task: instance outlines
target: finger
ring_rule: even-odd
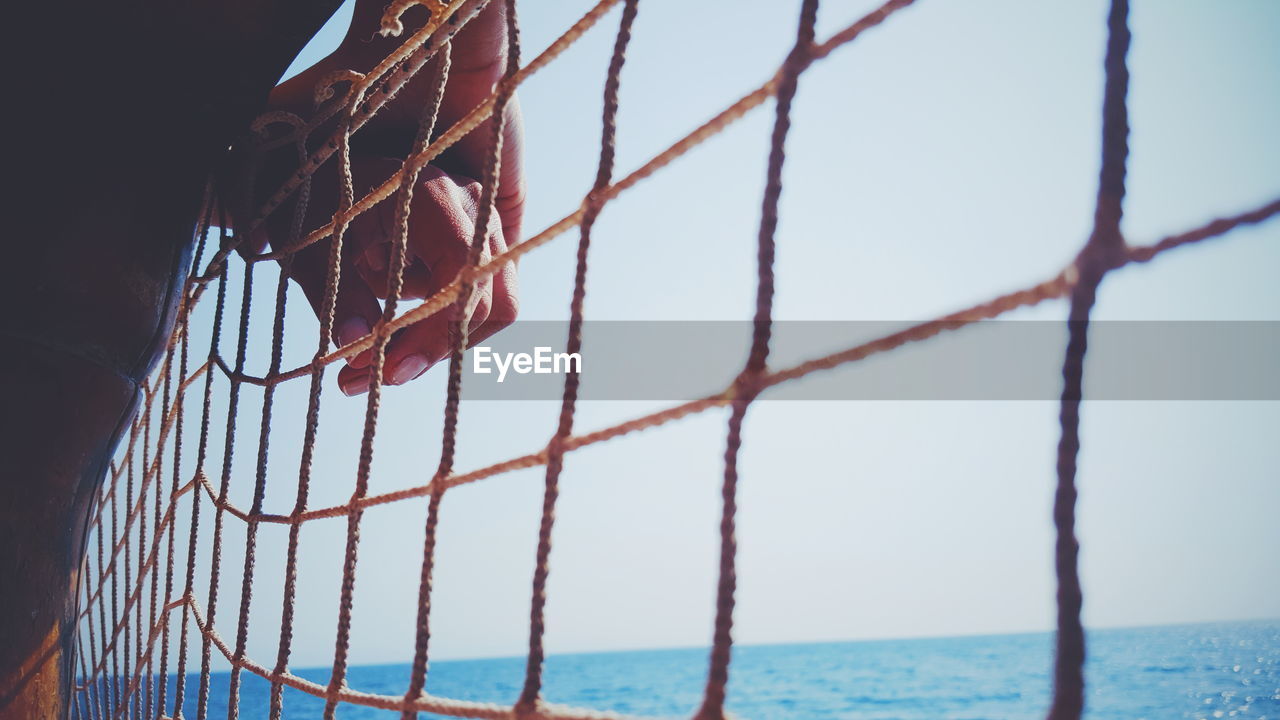
[[[464,316],[459,314],[457,306],[451,306],[445,310],[406,328],[397,335],[388,346],[387,357],[387,383],[394,385],[403,384],[418,377],[431,367],[451,355],[454,341],[452,330],[458,326]],[[465,315],[469,320],[467,325],[469,333],[482,327],[491,312],[493,282],[487,281],[477,285],[473,290],[469,310]]]
[[[416,254],[416,249],[425,245],[454,242],[464,226],[473,227],[465,217],[469,207],[454,188],[460,183],[470,182],[463,177],[449,183],[450,192],[428,193],[432,202],[458,205],[454,208],[441,208],[420,202],[423,185],[444,178],[446,173],[435,167],[426,165],[419,174],[417,187],[409,218],[410,235],[406,239],[405,260],[399,297],[406,299],[422,298],[428,290],[431,272],[429,264]],[[384,221],[379,227],[377,237],[364,244],[364,250],[356,260],[356,265],[362,277],[378,297],[386,298],[389,291],[391,256],[399,227],[394,214],[399,202],[398,194],[376,206],[373,211],[382,210]]]
[[[383,312],[377,295],[359,271],[358,260],[368,253],[369,246],[383,243],[389,223],[386,216],[391,209],[390,204],[382,203],[353,219],[344,234],[340,270],[340,279],[334,304],[332,338],[337,346],[349,344],[368,334]],[[318,318],[323,319],[325,290],[329,279],[329,263],[333,238],[300,250],[294,257],[291,275],[302,287]],[[339,181],[336,167],[324,167],[316,175],[314,182],[316,191],[308,205],[307,224],[312,225],[327,221],[336,211]],[[353,181],[358,191],[376,182],[379,176],[389,171],[395,161],[355,158],[352,163]]]
[[[432,272],[426,294],[434,294],[453,281],[469,262],[469,246],[474,230],[473,221],[479,190],[475,183],[459,186],[446,176],[424,185],[423,207],[437,213],[438,224],[423,222],[415,227],[409,239],[416,255],[424,260]],[[455,305],[407,328],[389,342],[386,361],[388,384],[402,384],[419,376],[432,365],[449,356],[453,340],[449,329],[467,317],[469,332],[481,328],[490,314],[493,304],[493,278],[485,278],[475,284],[468,307],[460,314]],[[483,264],[491,258],[491,242],[487,240],[478,262]],[[496,220],[491,222],[489,237],[502,235]],[[427,228],[425,232],[416,232],[419,227]]]
[[[449,176],[437,168],[427,166],[420,175],[411,206],[405,252],[406,267],[402,275],[400,298],[408,299],[429,297],[449,283],[467,262],[480,190],[478,184],[467,178]],[[377,269],[366,260],[371,251],[366,251],[358,263],[362,279],[384,298],[389,288],[389,269]],[[368,368],[372,360],[372,352],[366,351],[350,359],[350,365],[357,369]],[[425,367],[436,361],[433,348],[424,348],[421,358],[413,358],[410,362]],[[399,378],[409,370],[397,372],[394,363],[397,359],[388,354],[386,376]],[[423,343],[425,334],[417,333],[410,343]],[[363,388],[362,380],[350,379],[354,387]],[[393,341],[388,352],[403,346]],[[496,222],[490,222],[494,232],[500,232]],[[392,207],[389,202],[378,207]]]
[[[468,263],[480,190],[476,182],[439,173],[419,185],[413,201],[408,247],[413,256],[423,261],[431,273],[422,294],[430,296],[452,282]],[[413,379],[450,354],[452,345],[450,330],[462,317],[455,307],[451,307],[397,332],[388,344],[384,362],[384,377],[387,384],[402,384]],[[494,278],[486,278],[476,284],[466,313],[469,331],[481,331],[494,305]],[[339,383],[345,393],[354,394],[366,391],[372,371],[362,363],[353,362],[352,366],[340,372]],[[498,218],[490,217],[490,228],[479,262],[487,263],[496,248],[500,251],[506,248]],[[501,296],[501,312],[511,315],[514,311],[511,293]]]
[[[485,340],[514,322],[518,314],[518,281],[515,263],[507,263],[492,278],[490,308],[484,322],[470,332],[469,345],[473,346]],[[499,233],[490,237],[490,249],[493,256],[499,255],[507,249],[505,242]]]
[[[384,384],[391,385],[403,384],[417,378],[438,362],[450,356],[453,342],[450,330],[457,325],[460,316],[456,306],[449,307],[419,322],[397,331],[386,348],[384,363]],[[359,366],[354,364],[343,367],[339,372],[338,380],[341,391],[350,396],[367,392],[372,375],[371,361]],[[481,332],[490,314],[493,294],[493,282],[486,282],[474,288],[469,332]],[[497,330],[496,326],[483,337]]]
[[[336,345],[344,345],[355,341],[368,334],[380,316],[382,310],[377,300],[355,270],[348,253],[344,252],[334,309],[332,336]],[[300,285],[318,318],[323,320],[325,292],[329,281],[328,255],[331,247],[330,242],[323,242],[304,249],[295,255],[290,270],[290,277]]]
[[[364,244],[375,238],[371,225],[381,224],[382,208],[377,208],[366,215],[366,223],[353,222],[348,237],[344,239],[341,276],[335,304],[333,334],[335,343],[340,346],[350,344],[369,334],[383,314],[383,308],[378,300],[379,296],[361,276],[356,267],[355,258],[364,253]]]
[[[455,308],[451,308],[397,333],[388,352],[387,367],[395,362],[401,376],[387,379],[389,384],[402,384],[418,377],[435,364],[448,357],[452,351],[452,339],[449,334],[450,324],[456,321],[457,315]],[[496,274],[476,288],[477,307],[468,326],[468,346],[472,347],[512,324],[518,315],[518,281],[515,264],[509,262]],[[340,382],[344,388],[354,388],[352,394],[366,390],[370,373],[353,367],[343,369],[340,374]],[[501,233],[495,233],[489,237],[489,251],[482,263],[507,249]],[[424,364],[420,358],[435,358]]]

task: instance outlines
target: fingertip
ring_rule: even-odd
[[[365,393],[368,389],[371,373],[369,369],[355,369],[348,367],[339,371],[338,382],[340,390],[349,397]]]
[[[371,324],[362,316],[353,316],[344,319],[338,323],[335,332],[335,338],[340,346],[345,346],[355,342],[370,334],[372,330]]]

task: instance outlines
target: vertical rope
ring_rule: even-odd
[[[84,591],[87,612],[85,616],[85,629],[88,634],[88,650],[90,667],[94,669],[91,675],[82,669],[82,674],[86,688],[86,696],[91,702],[91,709],[93,717],[97,720],[101,720],[103,713],[102,696],[101,689],[98,679],[97,643],[93,625],[93,616],[92,609],[94,601],[88,580],[91,576],[89,560],[87,558],[83,569],[85,581],[80,583]],[[84,644],[78,628],[76,643],[81,649],[82,654]],[[97,529],[97,534],[101,537],[101,525]]]
[[[433,492],[429,507],[419,598],[414,660],[411,669],[411,680],[405,696],[407,703],[418,696],[425,684],[427,643],[429,636],[428,620],[430,608],[430,577],[434,547],[435,528],[441,492]],[[405,250],[407,246],[412,197],[421,170],[411,170],[403,176],[397,199],[391,283],[388,301],[397,301],[402,290]],[[434,132],[447,83],[452,59],[452,46],[447,40],[440,48],[438,65],[433,78],[428,102],[422,110],[412,152],[417,153],[427,146]],[[403,715],[416,718],[417,713],[406,708]],[[384,320],[394,316],[394,306],[390,315],[384,315]]]
[[[238,718],[241,665],[247,644],[259,518],[262,512],[267,478],[270,431],[275,387],[273,383],[264,389],[263,404],[260,424],[254,494],[249,518],[246,524],[246,543],[241,585],[241,594],[236,639],[228,691],[228,720]],[[270,366],[269,373],[279,372],[283,351],[283,337],[289,273],[294,255],[290,255],[281,262],[276,290]]]
[[[167,701],[171,624],[169,620],[170,606],[173,601],[176,536],[177,502],[182,473],[182,458],[186,387],[190,350],[189,313],[192,307],[187,303],[193,277],[199,270],[205,247],[212,209],[212,188],[208,187],[205,196],[205,210],[196,231],[196,250],[178,312],[179,354],[179,374],[180,382],[175,402],[174,446],[169,497],[170,526],[167,542],[164,602],[165,614],[161,640],[160,685],[156,706],[159,714],[163,714]],[[183,619],[180,630],[185,645],[187,604],[183,604]],[[198,495],[193,492],[193,503],[198,502]],[[195,538],[195,525],[193,521],[191,533]],[[175,708],[173,716],[180,716],[179,711]],[[180,669],[179,685],[183,682]]]
[[[460,402],[462,358],[468,344],[469,318],[466,313],[474,290],[473,281],[464,280],[454,307],[457,318],[450,326],[451,348],[443,424],[440,461],[432,482],[433,488],[428,507],[420,583],[414,658],[402,718],[415,718],[417,714],[409,705],[424,689],[428,663],[430,603],[436,534],[440,504],[444,490],[444,481],[452,471],[456,448],[456,434]],[[496,95],[492,119],[491,147],[481,177],[481,195],[472,239],[470,244],[466,269],[476,267],[488,239],[488,230],[501,167],[501,155],[507,107],[515,91],[514,75],[519,69],[520,47],[519,29],[515,0],[506,0],[507,59]],[[407,231],[408,202],[406,197],[399,210],[400,237]],[[415,154],[424,151],[431,138],[420,134],[415,147]],[[401,186],[402,197],[412,188]],[[394,316],[386,316],[383,321],[390,321]]]
[[[240,679],[248,636],[258,526],[264,500],[267,476],[271,420],[276,385],[270,384],[264,390],[260,423],[254,493],[249,518],[246,524],[246,539],[237,630],[228,691],[228,720],[235,720],[239,714]],[[294,257],[291,253],[280,262],[276,289],[272,330],[272,347],[268,375],[279,372],[282,358],[288,284]],[[309,196],[310,178],[305,178],[291,220],[289,243],[294,242],[304,220]],[[299,156],[305,154],[306,135],[302,135],[298,141]]]
[[[366,495],[373,454],[373,443],[376,432],[385,367],[385,352],[392,335],[383,329],[377,334],[372,350],[370,382],[357,476],[356,488],[351,501],[353,510],[348,516],[348,540],[345,556],[334,667],[331,677],[325,712],[326,720],[332,718],[336,708],[336,692],[344,687],[349,639],[351,610],[358,556],[359,526],[364,512],[356,503]],[[419,173],[414,171],[405,174],[402,180],[399,203],[396,207],[396,223],[398,231],[394,236],[389,271],[389,287],[379,327],[383,328],[394,318],[403,286],[409,218],[414,187]],[[447,42],[440,47],[444,52],[433,81],[431,99],[420,117],[418,131],[414,143],[415,148],[426,146],[434,129],[449,70],[451,48]],[[347,207],[355,200],[347,175],[348,192]]]
[[[469,320],[465,313],[474,289],[472,281],[464,281],[460,295],[454,306],[459,320],[450,326],[452,340],[443,427],[441,458],[434,478],[426,522],[415,640],[415,651],[402,717],[415,718],[417,714],[410,704],[421,694],[425,684],[428,661],[430,602],[436,533],[440,503],[444,490],[443,480],[451,473],[456,446],[456,431],[460,399],[462,355],[466,348]],[[491,147],[481,178],[482,191],[473,235],[469,248],[467,269],[477,265],[488,238],[488,230],[500,169],[506,108],[516,88],[512,79],[519,67],[520,44],[515,0],[506,0],[507,60],[494,104]],[[433,92],[429,119],[424,118],[415,141],[413,155],[422,152],[429,143],[447,78],[450,56],[446,53],[442,59],[439,83]],[[397,216],[397,255],[403,256],[413,183],[402,180]],[[395,290],[391,297],[399,297],[400,269],[393,262]],[[381,361],[377,356],[375,343],[375,378],[381,379]],[[416,176],[420,169],[411,168],[405,175]],[[394,313],[384,315],[383,322],[391,322]]]
[[[192,492],[192,506],[184,591],[184,596],[188,601],[183,605],[175,695],[173,717],[181,716],[185,698],[186,672],[189,645],[187,630],[191,617],[190,600],[194,598],[194,578],[201,503],[199,492]],[[205,477],[204,471],[207,455],[211,415],[213,371],[206,371],[202,402],[201,420],[195,474],[195,478],[198,482]],[[217,357],[225,311],[227,270],[224,264],[218,275],[218,287],[215,304],[215,311],[208,355],[210,368]],[[202,632],[202,666],[207,666],[205,659],[208,655],[209,637]],[[227,246],[226,223],[224,219],[220,224],[220,246]],[[205,683],[202,672],[201,686]]]
[[[500,171],[506,108],[515,92],[514,78],[519,68],[520,42],[515,0],[506,0],[506,9],[508,54],[503,76],[499,84],[491,117],[492,129],[490,152],[481,177],[482,190],[473,237],[471,241],[466,271],[476,266],[482,254],[493,209],[493,200]],[[461,386],[462,358],[468,343],[469,318],[464,317],[474,289],[474,281],[464,277],[458,297],[453,306],[458,317],[450,326],[452,340],[442,438],[442,451],[436,477],[443,478],[451,474],[456,448],[456,431],[458,418]]]
[[[87,696],[87,691],[83,692],[75,689],[73,684],[72,703],[68,713],[77,720],[81,720],[87,717],[84,708]],[[87,672],[84,659],[83,648],[81,647],[78,654],[79,658],[80,673],[83,675]]]
[[[208,601],[205,621],[208,628],[214,627],[216,617],[220,578],[222,529],[229,492],[234,452],[236,424],[242,373],[245,365],[248,332],[251,311],[253,263],[246,263],[244,269],[239,332],[234,373],[230,380],[225,439],[220,487],[214,521]],[[202,644],[201,675],[197,712],[197,720],[205,720],[210,689],[209,674],[211,655],[211,645],[209,637],[206,633]]]
[[[469,319],[465,314],[475,288],[472,282],[464,281],[460,295],[454,306],[458,320],[450,325],[451,349],[442,437],[441,458],[434,478],[425,531],[423,561],[420,577],[419,601],[415,639],[415,652],[402,717],[417,717],[410,703],[420,695],[425,686],[428,658],[431,581],[439,507],[444,490],[443,481],[451,472],[456,448],[456,431],[460,399],[462,354],[466,350]],[[500,170],[506,107],[514,93],[515,85],[511,80],[519,66],[520,45],[515,0],[506,0],[507,44],[507,60],[495,100],[490,151],[481,178],[482,191],[473,235],[469,248],[467,269],[477,266],[488,238],[488,229]],[[397,241],[401,246],[406,235],[412,184],[405,185],[402,180],[400,191],[402,200],[397,210]],[[415,155],[429,145],[431,132],[424,123],[415,142]],[[450,57],[445,55],[438,90],[443,93]],[[433,129],[436,118],[433,110],[429,123]],[[384,315],[384,323],[393,319],[395,315]],[[415,175],[419,170],[411,168],[407,175]],[[433,93],[433,107],[440,101]]]
[[[1126,99],[1129,81],[1126,57],[1132,38],[1127,23],[1129,0],[1112,0],[1108,21],[1108,41],[1104,63],[1105,75],[1102,138],[1102,162],[1100,170],[1094,229],[1089,241],[1089,246],[1100,247],[1112,257],[1110,264],[1118,262],[1125,243],[1120,230],[1125,192],[1129,129]]]
[[[127,523],[123,532],[124,582],[126,597],[124,612],[115,617],[112,638],[119,637],[123,626],[123,643],[117,643],[117,649],[123,647],[123,678],[127,679],[131,674],[131,635],[128,631],[128,609],[127,595],[131,594],[132,556],[132,533]],[[132,425],[130,440],[131,452],[126,461],[126,484],[125,507],[130,509],[133,505],[134,491],[134,471],[136,464],[136,454],[131,450],[136,444],[141,425],[141,419],[135,419]],[[117,699],[116,716],[123,710],[127,716],[131,706],[131,697],[127,692],[127,683]]]
[[[282,606],[281,628],[274,674],[278,676],[287,671],[292,644],[297,572],[297,560],[301,526],[297,521],[290,525]],[[324,365],[312,364],[305,428],[294,513],[295,517],[305,511],[308,498],[311,467],[319,419],[320,399],[324,370]],[[331,251],[326,273],[326,288],[322,303],[319,344],[315,357],[321,357],[327,351],[331,338],[340,263],[340,247],[335,244]],[[309,205],[311,189],[311,177],[307,175],[299,189],[288,238],[289,247],[297,242]],[[273,720],[279,720],[283,709],[283,684],[277,679],[272,679],[269,716]],[[307,137],[302,133],[297,144],[299,163],[305,162]]]
[[[94,637],[92,599],[88,608],[89,616],[90,650],[94,668],[105,668],[107,661],[106,639],[107,633],[104,564],[105,553],[104,542],[105,529],[102,510],[108,501],[104,488],[98,490],[96,501],[97,510],[95,522],[97,557],[96,567],[97,573],[97,607],[98,625],[101,631],[103,640],[103,649],[101,661],[97,660],[96,643]],[[96,670],[94,677],[100,718],[109,708],[113,707],[110,692],[110,685],[104,676],[99,683]],[[86,578],[90,575],[86,569]]]
[[[324,713],[325,720],[332,720],[336,707],[337,695],[345,686],[351,616],[351,610],[359,535],[359,512],[348,515],[347,539],[344,557],[334,658]],[[330,258],[330,277],[334,282],[333,293],[336,298],[340,273],[342,244],[349,222],[346,218],[347,211],[354,202],[354,193],[350,149],[352,126],[352,116],[362,99],[361,92],[353,92],[345,113],[343,130],[338,149],[341,187]],[[376,408],[380,400],[381,372],[381,356],[372,370],[372,381],[355,488],[352,498],[353,503],[365,494],[371,455],[370,415],[376,417]]]
[[[163,499],[163,464],[161,459],[167,437],[162,426],[157,448],[155,462],[153,525],[155,535],[153,539],[156,553],[150,566],[149,629],[154,630],[162,620],[157,610],[159,586],[158,552],[162,533],[166,530],[162,525]],[[173,360],[177,349],[176,344],[170,343],[166,353],[161,415],[162,425],[166,422],[172,408],[173,398],[173,376],[176,370]],[[148,632],[147,672],[144,685],[145,693],[144,716],[149,718],[153,716],[153,702],[157,699],[154,684],[155,656],[151,649],[152,632]],[[160,702],[156,707],[162,712],[164,702]],[[172,528],[168,528],[169,535],[172,536]]]
[[[182,444],[184,424],[186,390],[180,385],[175,401],[175,423],[169,503],[170,523],[167,540],[164,598],[164,607],[168,608],[173,601],[175,556],[176,546],[176,505],[181,477]],[[159,713],[163,713],[167,700],[170,651],[170,631],[169,612],[166,608],[161,638],[161,650],[159,692],[156,705]],[[188,327],[184,319],[180,329],[179,378],[186,380],[189,364],[189,340]]]
[[[1057,479],[1053,515],[1056,532],[1055,567],[1057,578],[1057,643],[1055,656],[1053,700],[1047,716],[1051,720],[1079,720],[1084,706],[1085,637],[1081,620],[1082,594],[1078,569],[1078,542],[1075,536],[1075,518],[1077,457],[1080,449],[1079,418],[1090,311],[1096,300],[1097,289],[1106,272],[1123,262],[1124,242],[1120,229],[1125,184],[1128,126],[1126,100],[1129,77],[1125,59],[1130,42],[1127,0],[1113,0],[1109,11],[1103,108],[1102,159],[1093,230],[1075,265],[1079,278],[1072,292],[1068,323],[1068,342],[1063,365],[1063,388],[1060,406],[1061,435],[1057,450]]]
[[[145,557],[147,541],[147,518],[145,510],[145,496],[146,484],[149,479],[152,416],[154,408],[153,400],[156,389],[153,384],[143,417],[142,444],[142,482],[138,490],[138,536],[136,585],[131,593],[134,600],[135,623],[134,672],[139,674],[142,669],[144,649],[143,634],[144,627],[143,616],[142,590],[145,586],[149,573]],[[137,718],[142,716],[144,705],[143,699],[133,697],[139,688],[135,685],[128,690],[132,704],[131,716]],[[126,679],[133,676],[126,672]]]
[[[80,665],[80,674],[83,681],[82,689],[76,692],[77,704],[77,717],[96,718],[101,718],[101,708],[97,703],[98,695],[96,691],[96,684],[89,680],[91,676],[89,670],[91,660],[86,660],[85,642],[83,643],[78,635],[75,642]],[[91,657],[95,654],[92,649],[87,653]],[[81,701],[87,710],[82,710],[80,705]],[[97,677],[95,671],[92,677]]]
[[[416,720],[418,712],[409,705],[423,694],[428,666],[428,648],[430,637],[430,626],[431,594],[433,579],[434,554],[440,502],[443,496],[443,488],[436,486],[429,497],[425,534],[423,560],[420,576],[420,585],[415,643],[415,653],[411,668],[410,682],[405,694],[405,707],[402,713],[402,720]]]
[[[742,440],[742,428],[747,410],[759,391],[759,380],[766,368],[771,333],[774,280],[775,237],[785,155],[785,140],[790,127],[790,112],[797,89],[799,76],[811,61],[818,4],[818,0],[804,0],[799,19],[796,41],[779,74],[776,106],[758,239],[758,270],[756,307],[751,348],[746,364],[735,385],[726,443],[724,481],[722,489],[723,512],[720,527],[721,546],[714,635],[704,699],[696,717],[700,720],[719,720],[723,718],[732,642],[732,630],[736,583],[736,491],[738,480],[737,462]]]
[[[102,689],[98,680],[97,640],[94,628],[93,605],[95,601],[88,580],[91,576],[89,562],[87,559],[84,571],[86,582],[81,583],[85,593],[87,614],[85,626],[89,637],[89,655],[90,665],[94,670],[93,675],[85,679],[92,689],[94,700],[94,715],[97,720],[101,720],[103,713],[103,704]],[[99,549],[98,560],[99,578],[101,577],[102,537],[102,528],[100,522],[95,531],[98,537],[98,545]],[[101,593],[98,597],[99,606],[101,610]],[[79,635],[76,644],[81,644]],[[97,502],[101,502],[100,495]]]
[[[557,429],[549,444],[543,504],[531,599],[529,652],[523,689],[516,707],[520,713],[535,713],[540,698],[545,651],[544,647],[546,588],[549,572],[549,558],[560,474],[562,469],[566,441],[572,432],[580,380],[578,369],[571,364],[566,375]],[[638,8],[638,0],[626,0],[622,13],[603,92],[602,131],[597,173],[592,189],[584,200],[584,211],[580,232],[566,352],[571,355],[581,352],[588,259],[592,228],[606,200],[604,192],[611,184],[614,164],[620,77]]]
[[[106,649],[106,593],[99,593],[97,605],[97,620],[102,631],[102,666],[106,667],[106,655],[111,651],[111,679],[109,684],[104,677],[102,692],[106,698],[104,705],[109,708],[115,708],[116,679],[119,675],[119,667],[115,665],[115,652]],[[97,581],[101,587],[104,580],[105,566],[104,561],[106,553],[101,539],[105,529],[101,527],[101,514],[99,520],[99,533],[97,533]],[[116,604],[115,581],[115,572],[111,576],[111,621],[115,621]],[[111,542],[115,543],[115,493],[111,493]],[[109,498],[99,495],[99,504],[108,502]]]
[[[133,473],[137,453],[130,457],[126,505],[130,510],[126,517],[126,526],[129,519],[136,515],[138,519],[138,546],[136,576],[130,581],[130,563],[133,534],[126,528],[125,568],[126,572],[125,587],[128,591],[123,629],[126,656],[124,681],[127,717],[137,718],[141,708],[130,679],[140,666],[142,651],[142,611],[139,592],[145,584],[144,554],[146,541],[146,515],[141,510],[145,500],[145,489],[148,473],[149,452],[150,416],[155,387],[148,384],[143,412],[139,420],[142,453],[141,464],[141,485],[135,485]],[[131,608],[134,614],[134,621],[130,622],[128,617]],[[130,644],[131,635],[135,641]]]

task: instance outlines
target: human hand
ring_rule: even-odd
[[[482,192],[478,181],[491,148],[492,117],[422,169],[415,187],[409,220],[401,299],[427,298],[447,285],[466,265]],[[344,235],[333,325],[334,342],[343,346],[368,334],[381,317],[387,293],[395,219],[393,198],[354,218]],[[494,0],[452,39],[452,63],[437,122],[437,133],[448,128],[493,92],[507,62],[505,3]],[[439,58],[427,65],[351,139],[351,168],[356,200],[394,173],[410,148]],[[361,0],[346,39],[334,53],[273,91],[269,107],[305,116],[317,82],[337,69],[368,71],[402,40],[376,38],[381,5]],[[513,99],[506,109],[500,175],[481,263],[519,241],[524,195],[521,124],[518,103]],[[408,382],[451,353],[449,326],[460,319],[453,306],[396,332],[386,347],[383,377],[388,385]],[[481,340],[513,322],[517,312],[517,278],[513,263],[475,286],[468,329],[472,342]],[[289,267],[290,277],[301,287],[318,316],[322,314],[332,237],[295,252]],[[336,210],[340,184],[335,158],[314,173],[302,234],[329,221]],[[278,249],[287,242],[294,200],[278,208],[250,241],[250,250],[260,250],[269,243]],[[340,388],[349,396],[366,391],[371,375],[371,353],[367,350],[348,359],[338,376]],[[296,159],[283,161],[267,159],[264,176],[284,177],[296,168]],[[405,14],[406,35],[427,20],[420,8]],[[331,130],[324,126],[314,136],[325,139]]]

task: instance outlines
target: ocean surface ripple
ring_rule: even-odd
[[[733,660],[728,708],[741,717],[774,720],[1041,720],[1049,699],[1052,634],[1011,635],[736,647]],[[1086,717],[1092,720],[1156,720],[1233,718],[1239,720],[1280,720],[1280,620],[1090,631]],[[695,648],[551,656],[547,661],[544,696],[553,702],[658,717],[689,717],[698,704],[704,681],[707,650]],[[432,662],[427,688],[433,695],[510,704],[518,695],[524,671],[524,658]],[[396,695],[407,686],[408,664],[351,667],[347,680],[353,690]],[[256,675],[244,675],[239,706],[241,718],[266,717],[270,686]],[[324,702],[286,687],[285,718],[320,717]],[[228,674],[212,675],[208,718],[227,718]],[[399,714],[344,705],[338,715],[348,720],[388,720]],[[196,718],[194,696],[199,676],[189,677],[185,716]],[[328,683],[328,668],[294,671],[315,682]]]

